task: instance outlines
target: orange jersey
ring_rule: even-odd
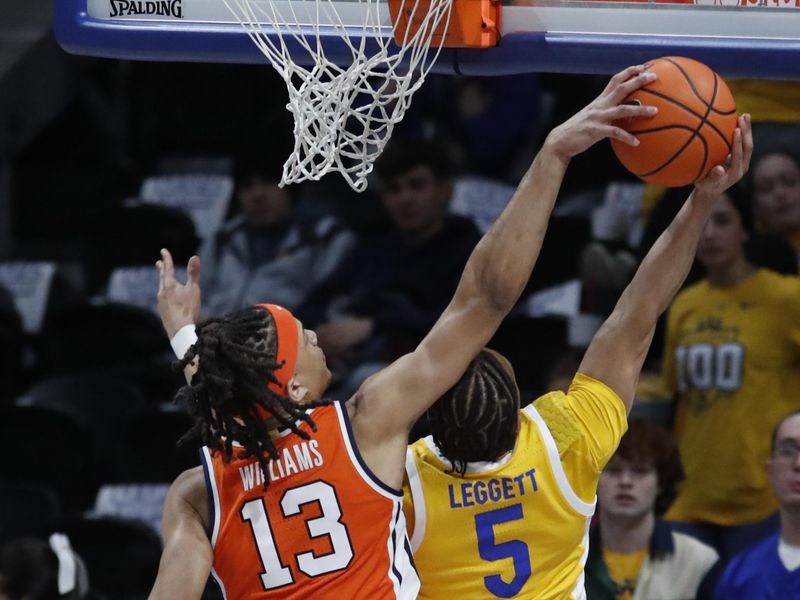
[[[306,422],[298,425],[311,436],[305,440],[287,430],[274,441],[281,459],[269,461],[269,474],[264,474],[254,458],[236,458],[226,465],[220,452],[214,455],[205,447],[202,452],[211,512],[209,534],[214,552],[213,573],[227,600],[258,599],[356,598],[387,599],[416,598],[420,583],[412,561],[402,506],[402,492],[386,486],[373,475],[361,458],[351,430],[346,407],[338,403],[314,409],[309,414],[318,427],[315,433]],[[267,491],[263,489],[265,475],[270,481]]]

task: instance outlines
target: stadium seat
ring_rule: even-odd
[[[122,423],[118,431],[115,455],[117,463],[116,471],[119,483],[146,483],[171,482],[184,470],[198,466],[200,462],[198,451],[200,444],[199,439],[179,448],[176,442],[192,427],[192,420],[186,413],[178,411],[151,411],[141,414],[133,415]]]
[[[5,483],[25,483],[49,486],[58,496],[64,511],[83,510],[90,507],[96,494],[98,474],[95,467],[95,460],[88,431],[67,415],[38,407],[10,407],[0,410],[0,437],[3,441],[5,452],[0,453],[0,472]]]
[[[67,414],[77,421],[91,433],[98,458],[114,443],[118,436],[119,425],[126,417],[146,410],[148,405],[146,400],[132,383],[106,375],[90,373],[63,376],[43,380],[37,383],[23,396],[17,399],[16,405],[40,407]]]
[[[158,258],[160,249],[165,247],[171,250],[177,263],[182,265],[197,251],[199,241],[193,221],[187,214],[175,208],[146,204],[123,206],[100,212],[92,219],[87,227],[86,243],[87,287],[90,293],[98,293],[106,283],[114,267],[152,265]]]
[[[0,545],[18,537],[37,535],[49,527],[53,520],[59,516],[60,506],[56,493],[48,487],[28,484],[18,484],[4,482],[0,484]]]
[[[136,387],[126,381],[95,373],[62,376],[42,380],[32,386],[24,396],[17,401],[18,405],[38,406],[69,414],[90,428],[114,423],[129,415],[145,410],[148,404]]]
[[[145,309],[119,304],[107,304],[75,307],[57,312],[45,321],[42,336],[42,359],[45,367],[52,375],[105,370],[110,373],[140,375],[147,378],[147,371],[169,363],[171,355],[168,340],[157,317]]]
[[[0,287],[0,405],[14,396],[18,391],[18,387],[21,383],[22,361],[24,338],[21,319],[15,308],[10,296]]]
[[[232,156],[223,154],[210,155],[196,154],[172,154],[161,157],[158,161],[156,170],[159,175],[182,175],[199,173],[213,175],[233,175],[233,164],[234,160]]]

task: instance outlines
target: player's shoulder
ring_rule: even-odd
[[[582,403],[589,401],[601,402],[611,408],[620,410],[625,413],[624,404],[617,393],[602,381],[580,372],[575,374],[567,392],[557,391],[546,393],[534,400],[531,405],[547,422],[552,414],[558,414],[564,411],[581,407]],[[527,407],[522,412],[536,418],[529,411],[533,410]]]
[[[187,470],[180,474],[170,486],[165,501],[165,511],[174,514],[196,514],[205,525],[208,513],[208,494],[203,466],[198,466]]]
[[[170,493],[183,497],[190,496],[195,493],[199,489],[205,489],[205,478],[202,466],[197,466],[182,472],[173,482],[170,487]]]
[[[553,437],[562,456],[580,440],[591,445],[590,453],[598,457],[598,461],[605,463],[627,427],[627,410],[619,395],[601,381],[583,373],[578,372],[575,376],[567,392],[552,392],[539,397],[532,403],[536,413],[527,415],[540,420]]]

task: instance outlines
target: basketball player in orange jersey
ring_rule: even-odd
[[[518,390],[509,361],[487,348],[481,351],[455,386],[427,411],[432,435],[413,444],[407,452],[406,510],[410,541],[422,583],[419,598],[522,598],[542,600],[585,600],[583,568],[588,554],[588,533],[601,471],[614,453],[625,430],[639,375],[659,318],[681,286],[691,266],[703,228],[723,192],[743,177],[753,151],[749,115],[740,116],[731,154],[725,166],[716,166],[697,186],[676,217],[648,253],[612,313],[591,341],[568,392],[549,392],[521,410]],[[647,548],[632,548],[631,560],[644,559]],[[621,572],[630,567],[630,560],[621,567]]]
[[[654,114],[649,107],[620,104],[627,94],[655,79],[642,65],[619,72],[595,101],[551,132],[506,209],[472,252],[450,305],[418,347],[366,381],[346,404],[322,401],[330,376],[314,335],[283,308],[266,304],[193,326],[200,311],[199,259],[190,259],[186,286],[176,283],[172,259],[166,250],[157,264],[160,272],[159,307],[165,327],[190,379],[178,394],[193,413],[204,444],[203,465],[179,475],[166,498],[163,520],[165,547],[151,599],[199,599],[211,571],[229,600],[241,598],[415,598],[419,587],[406,536],[401,491],[408,434],[413,423],[448,389],[453,386],[515,304],[528,279],[540,249],[550,213],[570,159],[608,136],[636,145],[636,139],[612,123],[621,118]]]

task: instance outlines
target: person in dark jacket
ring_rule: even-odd
[[[416,142],[396,142],[385,151],[376,165],[381,199],[394,225],[390,233],[360,240],[333,272],[314,290],[298,312],[299,317],[311,327],[315,327],[320,344],[338,376],[345,381],[342,393],[344,397],[370,374],[415,347],[433,325],[451,298],[468,257],[480,237],[477,226],[469,219],[448,213],[453,187],[452,175],[444,153],[435,143]]]

